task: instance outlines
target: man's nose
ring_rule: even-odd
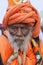
[[[17,35],[17,36],[22,37],[22,33],[21,28],[18,28]]]

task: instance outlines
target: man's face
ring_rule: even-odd
[[[27,46],[27,43],[28,41],[27,40],[30,40],[31,37],[31,32],[30,32],[31,31],[31,28],[28,26],[28,24],[25,24],[25,23],[17,23],[18,24],[10,25],[10,26],[8,26],[8,32],[10,33],[8,34],[8,39],[9,39],[9,41],[11,42],[14,48],[16,48],[16,49],[21,49],[23,51],[24,48]],[[21,48],[22,48],[22,49]]]

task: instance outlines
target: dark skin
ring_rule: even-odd
[[[31,28],[28,24],[24,23],[18,23],[8,26],[9,33],[10,33],[14,40],[14,42],[15,42],[19,45],[20,43],[20,46],[22,42],[23,44],[24,39],[27,37],[31,29]],[[16,38],[13,37],[17,36],[16,37]]]
[[[30,25],[23,23],[19,23],[12,25],[8,26],[10,34],[18,36],[27,36],[29,32],[31,27],[28,26]]]

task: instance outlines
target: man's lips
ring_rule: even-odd
[[[16,39],[13,41],[18,42],[23,42],[25,40],[21,39]]]

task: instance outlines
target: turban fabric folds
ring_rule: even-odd
[[[14,6],[10,7],[9,7],[3,20],[3,25],[4,29],[6,29],[8,25],[14,24],[17,23],[26,23],[30,25],[31,27],[34,26],[34,30],[32,32],[32,36],[35,38],[39,35],[40,31],[40,17],[37,11],[30,3],[26,2],[24,3],[18,4]]]

